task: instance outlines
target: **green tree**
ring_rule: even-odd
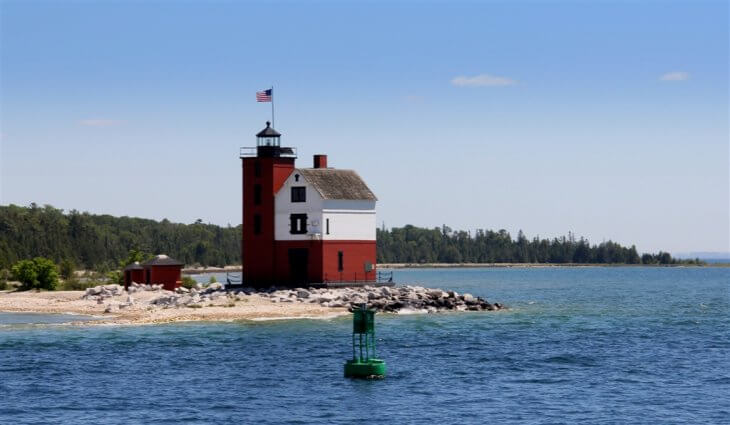
[[[58,274],[56,266],[53,261],[42,257],[37,257],[32,260],[22,260],[15,264],[12,269],[12,274],[14,278],[22,283],[22,289],[41,289],[54,290],[58,284]]]
[[[60,275],[65,281],[73,277],[74,269],[75,271],[75,266],[72,260],[68,259],[63,259],[59,265],[59,269]]]

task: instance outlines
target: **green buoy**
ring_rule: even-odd
[[[365,304],[362,304],[359,310],[353,310],[353,332],[352,336],[353,358],[345,363],[344,368],[344,376],[351,378],[380,379],[385,377],[386,369],[385,361],[376,358],[375,345],[374,319],[375,311],[367,309]]]

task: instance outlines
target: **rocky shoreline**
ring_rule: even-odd
[[[351,311],[365,304],[369,308],[382,312],[397,313],[406,311],[411,312],[436,313],[446,311],[491,311],[503,309],[503,305],[499,303],[490,303],[485,299],[468,294],[459,294],[455,291],[448,291],[411,285],[400,287],[376,287],[368,286],[352,288],[301,288],[272,290],[268,292],[258,293],[259,296],[269,297],[272,302],[294,302],[317,303],[325,307],[343,307]],[[253,289],[245,289],[245,293],[252,293]]]
[[[81,299],[92,300],[105,306],[104,313],[111,313],[135,306],[135,294],[142,292],[154,292],[155,296],[147,298],[146,305],[148,309],[160,308],[164,309],[185,307],[196,308],[212,307],[216,304],[239,301],[241,296],[255,296],[266,299],[271,303],[299,303],[314,304],[328,308],[345,308],[350,311],[359,307],[363,304],[376,311],[392,313],[411,312],[434,313],[449,311],[493,311],[503,309],[503,305],[499,303],[491,303],[481,297],[449,291],[418,286],[388,287],[376,287],[370,286],[346,288],[298,288],[290,289],[272,288],[265,290],[250,288],[227,290],[219,283],[214,283],[204,287],[199,284],[194,288],[177,288],[175,292],[162,289],[162,285],[144,285],[132,283],[127,292],[126,301],[118,301],[118,297],[124,297],[124,288],[118,285],[107,285],[88,288]]]

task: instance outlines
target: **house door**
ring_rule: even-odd
[[[304,248],[288,249],[289,256],[290,278],[293,283],[304,283],[308,282],[308,249]]]

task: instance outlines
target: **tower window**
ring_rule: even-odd
[[[338,251],[338,271],[343,271],[344,269],[344,263],[343,259],[344,255],[343,251]]]
[[[291,202],[306,202],[306,187],[291,187]]]
[[[326,234],[330,235],[330,220],[328,217],[326,220]]]
[[[261,226],[262,228],[261,219],[261,215],[257,214],[255,214],[254,217],[254,234],[258,234],[257,235],[261,233]]]
[[[290,214],[290,234],[307,234],[307,214]]]
[[[255,205],[259,205],[261,204],[262,192],[262,188],[260,184],[256,184],[255,186],[254,184],[254,203]]]

